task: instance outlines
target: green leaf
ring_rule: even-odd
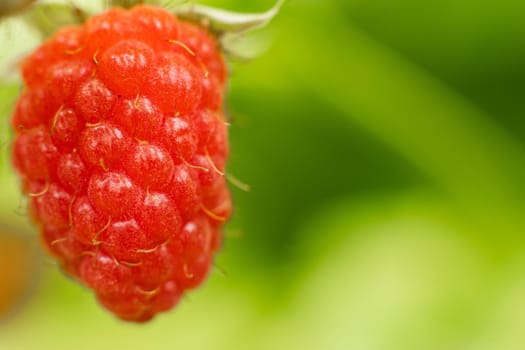
[[[429,73],[347,23],[333,7],[318,4],[303,10],[302,16],[308,16],[311,21],[303,21],[301,16],[283,16],[281,23],[287,30],[282,30],[272,51],[276,54],[273,72],[286,71],[287,75],[271,74],[271,81],[261,74],[258,78],[261,84],[285,84],[280,79],[295,81],[309,88],[340,112],[342,118],[352,125],[361,127],[402,155],[418,167],[441,188],[455,198],[466,211],[482,224],[483,229],[501,238],[501,231],[519,237],[523,223],[522,212],[525,207],[525,187],[522,180],[525,173],[525,153],[523,146],[489,116]],[[308,32],[308,44],[301,40]],[[311,28],[324,28],[313,32]]]
[[[470,240],[463,222],[450,211],[447,203],[423,192],[404,196],[369,199],[358,204],[352,201],[333,203],[304,224],[301,235],[310,238],[306,255],[302,260],[312,261],[304,274],[293,276],[296,286],[296,292],[289,306],[282,311],[282,317],[271,320],[260,338],[259,349],[360,349],[377,350],[462,349],[492,327],[498,330],[498,325],[491,324],[492,312],[499,302],[495,296],[502,285],[497,285],[498,269],[506,267],[493,262],[486,252],[491,247],[480,247],[475,240]],[[339,240],[326,242],[325,232],[334,232]]]

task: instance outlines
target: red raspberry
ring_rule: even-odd
[[[30,213],[40,229],[44,245],[59,261],[64,270],[93,290],[101,304],[122,319],[140,322],[150,320],[156,313],[173,308],[185,290],[198,286],[206,277],[221,241],[221,229],[231,213],[231,199],[223,175],[229,149],[223,108],[226,68],[215,38],[205,29],[179,20],[167,11],[154,7],[138,6],[130,10],[113,9],[91,18],[82,26],[63,28],[24,61],[22,68],[26,89],[18,101],[12,121],[16,136],[13,149],[13,163],[20,176],[24,191],[30,197]]]

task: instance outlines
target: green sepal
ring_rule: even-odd
[[[206,26],[211,30],[217,33],[235,33],[240,34],[264,27],[276,16],[285,0],[279,0],[273,7],[266,11],[261,13],[241,13],[229,11],[196,4],[186,4],[175,7],[171,12],[182,18],[201,23]]]

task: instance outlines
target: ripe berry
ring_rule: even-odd
[[[23,61],[22,70],[26,88],[19,99],[12,120],[14,131],[13,162],[30,202],[30,214],[41,230],[41,238],[50,253],[58,259],[64,271],[93,290],[101,304],[122,319],[139,322],[147,321],[157,313],[172,308],[186,290],[198,286],[206,277],[221,240],[221,229],[231,213],[231,199],[223,176],[228,150],[227,130],[223,110],[226,69],[217,41],[206,29],[182,21],[165,10],[153,7],[138,6],[129,10],[113,9],[88,19],[84,25],[63,28]]]

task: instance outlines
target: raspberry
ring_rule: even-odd
[[[0,325],[9,318],[26,299],[30,291],[32,291],[40,260],[34,245],[28,238],[9,228],[0,226],[0,266],[3,266],[0,270]]]
[[[62,28],[23,62],[22,71],[26,89],[18,100],[12,120],[15,136],[12,159],[28,198],[31,216],[40,229],[44,246],[59,262],[64,271],[94,291],[100,304],[124,320],[143,322],[174,306],[185,291],[200,285],[207,275],[220,244],[222,227],[231,214],[231,198],[223,176],[229,150],[223,104],[226,75],[226,67],[215,37],[204,28],[180,20],[171,13],[155,7],[138,6],[129,10],[112,9],[88,19],[84,25]]]

